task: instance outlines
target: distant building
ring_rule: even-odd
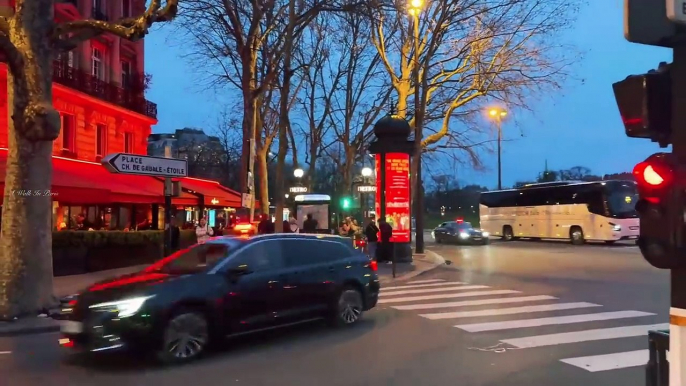
[[[217,180],[222,180],[224,176],[224,171],[226,164],[226,150],[218,137],[207,135],[202,129],[186,128],[176,130],[174,133],[151,134],[148,138],[148,155],[162,157],[166,156],[165,149],[169,147],[171,157],[184,159],[188,160],[188,166],[189,176]]]

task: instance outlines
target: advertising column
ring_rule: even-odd
[[[392,242],[401,243],[410,243],[411,224],[410,215],[410,183],[409,172],[410,160],[408,154],[398,153],[389,153],[385,155],[386,160],[384,169],[385,175],[385,186],[381,187],[381,157],[376,155],[376,164],[377,186],[375,205],[375,211],[379,217],[381,213],[381,205],[385,204],[385,214],[386,220],[393,228]],[[385,189],[385,203],[381,202],[382,190]]]

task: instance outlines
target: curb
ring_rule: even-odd
[[[425,253],[429,259],[434,261],[428,263],[427,267],[423,268],[419,268],[415,270],[402,275],[395,278],[391,278],[384,280],[380,280],[380,283],[383,284],[391,283],[397,281],[402,281],[410,279],[432,270],[440,266],[445,264],[445,259],[440,255],[430,250],[426,250]]]

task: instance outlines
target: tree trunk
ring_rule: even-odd
[[[259,177],[256,189],[258,193],[261,211],[264,214],[269,214],[269,205],[270,207],[269,194],[268,169],[267,157],[268,153],[268,147],[266,147],[257,151],[256,160],[256,166],[257,176]]]
[[[49,0],[16,0],[16,8],[22,10],[12,21],[10,27],[10,39],[18,51],[17,59],[24,62],[14,66],[8,75],[8,111],[10,118],[8,124],[8,138],[9,148],[6,169],[4,198],[2,210],[2,226],[0,238],[0,319],[8,319],[45,310],[56,303],[52,293],[52,207],[50,190],[52,178],[52,143],[59,135],[60,119],[52,104],[52,54],[48,38],[53,28],[53,2]]]
[[[256,73],[257,53],[250,49],[251,45],[247,45],[245,49],[246,51],[242,56],[243,66],[241,84],[243,87],[243,101],[244,109],[242,125],[242,129],[243,139],[242,144],[240,180],[241,193],[247,192],[250,187],[248,185],[247,172],[249,171],[251,148],[250,139],[253,138],[255,126],[254,118],[255,114],[254,100],[256,97],[255,92],[256,86]],[[252,169],[253,177],[256,172]]]

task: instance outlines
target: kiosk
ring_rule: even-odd
[[[310,214],[318,221],[317,233],[324,234],[333,234],[336,227],[332,225],[333,221],[332,217],[331,198],[329,195],[319,194],[301,194],[294,197],[295,206],[295,214],[297,223],[302,232],[304,221],[307,215]]]

